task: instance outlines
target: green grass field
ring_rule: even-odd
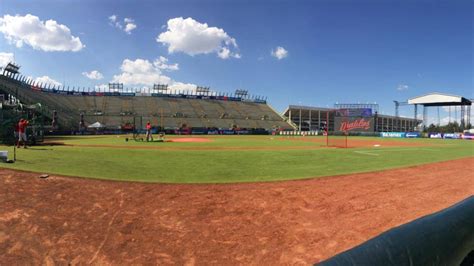
[[[396,168],[474,156],[474,142],[465,140],[395,139],[370,138],[366,137],[353,137],[349,139],[349,146],[352,141],[371,141],[380,145],[379,147],[351,148],[345,149],[323,147],[324,137],[306,137],[305,142],[292,137],[274,136],[205,136],[200,138],[209,138],[212,142],[196,143],[153,143],[125,141],[125,136],[98,136],[76,137],[69,136],[49,140],[67,144],[88,146],[39,146],[17,150],[17,162],[13,164],[2,164],[1,167],[56,174],[94,178],[132,181],[182,183],[214,183],[286,180],[354,173]],[[389,147],[383,144],[398,142],[425,145],[420,147]],[[0,150],[7,150],[12,159],[13,147],[0,146]],[[94,147],[94,145],[107,145],[110,147]],[[167,138],[180,138],[173,135]]]

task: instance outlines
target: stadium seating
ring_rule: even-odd
[[[227,129],[231,128],[252,129],[261,129],[270,130],[275,128],[288,129],[293,128],[284,119],[266,103],[246,101],[231,101],[212,99],[197,99],[150,96],[106,96],[74,95],[59,91],[51,92],[41,91],[41,87],[33,89],[31,85],[11,77],[0,75],[0,91],[14,96],[24,103],[40,103],[50,110],[56,110],[58,115],[58,124],[62,129],[71,130],[79,129],[80,113],[84,114],[85,125],[91,124],[98,121],[110,129],[118,129],[128,124],[133,125],[137,128],[143,128],[148,120],[156,127],[171,128],[212,128]]]

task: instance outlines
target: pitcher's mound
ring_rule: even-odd
[[[168,141],[173,142],[211,142],[212,140],[205,138],[177,138],[175,139],[171,139]]]

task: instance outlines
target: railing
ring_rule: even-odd
[[[139,89],[135,89],[127,88],[123,90],[104,88],[94,89],[82,87],[73,87],[72,89],[68,86],[47,84],[35,81],[28,77],[18,74],[14,74],[7,72],[0,75],[1,78],[17,82],[18,84],[28,86],[32,90],[51,93],[71,95],[94,96],[144,96],[167,97],[175,98],[198,99],[250,102],[267,104],[267,98],[262,96],[254,95],[242,96],[235,93],[211,92],[198,92],[191,90],[170,90],[166,92],[149,88]]]

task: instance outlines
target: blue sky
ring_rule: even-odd
[[[231,92],[238,88],[247,89],[253,94],[268,96],[270,105],[281,111],[290,104],[330,107],[335,103],[378,102],[383,113],[394,114],[393,100],[401,100],[435,91],[473,98],[473,1],[467,1],[281,1],[48,1],[21,1],[3,0],[0,4],[0,51],[7,58],[11,53],[25,75],[52,79],[62,84],[89,87],[115,81],[125,83],[126,87],[148,86],[136,82],[152,83],[159,81],[180,88],[190,88],[194,85],[210,86],[213,90]],[[34,23],[38,27],[47,29],[44,34],[34,34]],[[402,108],[401,114],[412,115],[412,108]],[[55,21],[53,29],[44,26],[47,20]],[[88,76],[102,79],[90,79],[84,74],[98,71]],[[440,116],[445,117],[447,113],[442,110]]]

